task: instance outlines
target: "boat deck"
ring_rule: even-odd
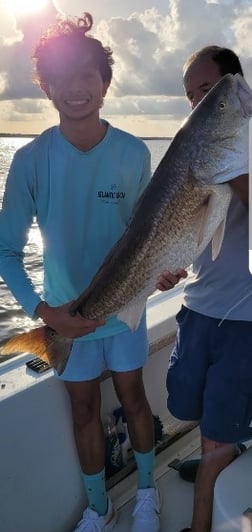
[[[33,357],[31,353],[0,363],[0,394],[1,440],[0,467],[1,472],[0,495],[1,505],[0,512],[1,532],[71,532],[82,514],[86,501],[72,429],[72,419],[69,397],[61,381],[56,379],[52,370],[39,374],[26,365]],[[163,500],[161,515],[161,532],[177,532],[190,525],[193,505],[193,485],[182,480],[174,467],[174,461],[200,457],[200,439],[198,426],[176,420],[167,414],[167,397],[166,384],[167,362],[174,343],[175,331],[175,315],[180,303],[179,293],[174,298],[161,295],[150,300],[148,311],[148,329],[150,344],[150,355],[143,372],[145,387],[153,414],[162,420],[164,427],[164,437],[157,446],[155,478]],[[221,473],[216,484],[215,510],[214,516],[217,526],[213,526],[212,532],[252,532],[252,479],[251,475],[252,451],[251,441],[247,443],[251,447]],[[120,516],[114,532],[129,532],[137,482],[137,473],[132,459],[126,467],[108,480],[107,487]],[[102,415],[112,412],[119,404],[109,375],[105,375],[101,382],[102,400]],[[243,524],[244,518],[247,514],[250,522]]]
[[[177,459],[181,460],[198,457],[200,456],[200,439],[198,429],[196,428],[175,442],[157,456],[156,461],[156,481],[159,488],[162,500],[161,519],[161,527],[160,532],[178,532],[183,528],[190,525],[192,513],[193,499],[193,484],[186,482],[180,478],[178,472],[168,465]],[[137,473],[134,472],[110,490],[110,494],[118,510],[118,522],[115,528],[115,532],[129,532],[130,529],[131,517],[134,505],[135,488],[137,481]]]
[[[184,528],[190,526],[193,507],[193,484],[181,479],[177,470],[172,467],[175,460],[182,461],[186,459],[198,458],[200,454],[200,443],[199,428],[194,428],[171,445],[157,456],[156,475],[156,481],[162,497],[161,524],[160,532],[179,532]],[[212,532],[237,532],[252,531],[252,518],[251,479],[249,474],[245,472],[251,460],[251,451],[250,453],[246,464],[245,461],[245,453],[231,464],[224,472],[224,477],[219,484],[218,490],[223,496],[222,502],[230,497],[230,507],[238,505],[230,513],[230,520],[227,520],[226,525],[213,526]],[[110,494],[118,511],[118,521],[114,532],[129,532],[134,504],[135,487],[138,480],[135,472],[110,490]],[[247,523],[242,524],[238,515],[242,514],[244,509],[244,514],[249,510],[249,518]],[[228,475],[237,482],[231,482],[230,494],[226,483]],[[252,448],[252,440],[246,443],[247,448]],[[231,480],[228,478],[228,486]]]

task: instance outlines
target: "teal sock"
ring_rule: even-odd
[[[107,513],[108,503],[108,499],[106,491],[105,482],[105,468],[102,471],[94,475],[90,475],[83,473],[83,478],[89,505],[90,508],[95,511],[100,515],[104,515]]]
[[[138,470],[138,489],[152,488],[155,487],[154,474],[155,449],[153,448],[152,450],[146,453],[140,453],[134,450],[134,454]]]

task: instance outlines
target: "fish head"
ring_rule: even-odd
[[[252,90],[240,74],[227,74],[221,78],[198,104],[190,114],[184,127],[190,129],[190,135],[191,141],[194,145],[190,162],[190,173],[198,183],[209,185],[226,182],[240,175],[248,172],[249,146],[249,120],[252,115]]]

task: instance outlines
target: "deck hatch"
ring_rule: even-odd
[[[46,362],[37,357],[33,359],[27,362],[26,361],[26,365],[30,370],[31,368],[34,372],[39,373],[39,374],[44,372],[47,371],[53,367],[51,366]]]

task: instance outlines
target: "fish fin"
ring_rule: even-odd
[[[9,339],[0,349],[0,354],[5,355],[23,353],[30,353],[35,355],[39,358],[55,368],[60,375],[64,371],[68,358],[71,347],[71,342],[64,339],[65,340],[62,346],[59,344],[60,336],[47,326],[43,326],[34,329],[28,332],[19,334]]]
[[[204,242],[209,232],[209,227],[216,230],[213,231],[212,244],[212,260],[215,260],[220,252],[224,237],[227,211],[232,197],[232,192],[229,185],[220,184],[222,185],[213,185],[210,190],[210,192],[204,203],[199,210],[197,214],[197,222],[200,228],[198,236],[198,248],[202,247],[203,249],[208,242]],[[221,207],[221,213],[219,213],[217,220],[216,213],[220,211],[220,205]]]
[[[142,299],[140,302],[135,304],[131,306],[128,306],[121,311],[117,314],[117,318],[125,323],[129,326],[132,331],[135,331],[138,327],[142,317],[146,304],[146,300],[142,301]]]
[[[39,327],[27,332],[16,335],[8,340],[0,349],[0,354],[4,355],[22,353],[28,352],[37,355],[40,359],[46,349],[45,340],[43,332],[44,327]],[[49,363],[49,361],[44,358],[42,359]]]
[[[210,192],[205,201],[198,210],[197,217],[199,223],[200,231],[199,229],[198,240],[198,247],[200,247],[204,240],[204,237],[207,231],[208,224],[211,214],[213,206],[213,197]]]
[[[224,237],[226,222],[226,218],[221,221],[221,222],[217,228],[213,236],[212,241],[212,259],[214,262],[218,256],[220,252],[222,245]]]

